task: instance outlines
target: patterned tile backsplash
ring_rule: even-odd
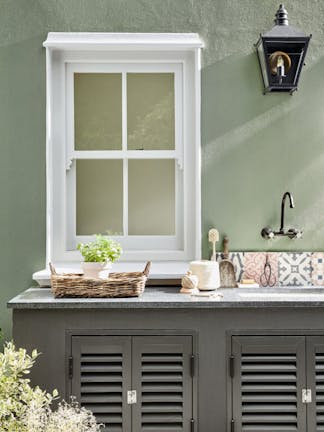
[[[265,279],[260,279],[263,274],[267,257],[271,268],[271,277],[269,285],[273,285],[274,280],[276,286],[324,286],[324,252],[235,252],[231,252],[228,257],[234,264],[237,280],[246,279],[254,279],[260,286],[264,284]],[[217,260],[219,261],[222,255],[221,253],[217,253]]]
[[[254,279],[257,283],[261,285],[269,279],[269,284],[273,285],[277,285],[278,277],[277,279],[278,271],[278,257],[276,253],[254,252],[249,252],[244,254],[244,278],[249,279]],[[267,258],[271,267],[271,272],[267,271],[267,269],[265,274],[265,266]]]
[[[324,286],[324,253],[322,252],[315,252],[317,253],[312,253],[311,260],[312,274],[311,279],[312,285],[319,286]]]
[[[303,253],[279,253],[279,263],[278,267],[279,285],[282,286],[307,286],[311,285],[311,276],[312,272],[311,261],[311,253],[301,252]]]

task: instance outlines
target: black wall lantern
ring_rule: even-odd
[[[312,35],[307,36],[302,32],[288,24],[288,14],[283,5],[280,5],[275,17],[275,26],[267,33],[261,34],[256,46],[264,84],[264,93],[271,92],[289,92],[292,94],[297,88],[302,66],[303,66],[310,39]]]

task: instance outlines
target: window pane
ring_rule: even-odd
[[[121,74],[113,73],[74,73],[74,105],[75,127],[75,150],[120,150],[122,146],[122,81]]]
[[[174,88],[174,73],[127,73],[127,95],[128,149],[133,150],[173,150],[175,147],[175,129]]]
[[[129,197],[128,201],[129,223],[129,235],[175,235],[175,160],[129,160]]]
[[[97,233],[105,233],[109,231],[115,234],[120,234],[123,230],[123,168],[121,160],[77,160],[76,169],[76,207],[77,213],[76,217],[77,235],[91,235]]]

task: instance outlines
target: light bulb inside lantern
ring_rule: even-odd
[[[283,57],[280,54],[277,59],[277,75],[279,78],[279,84],[282,84],[282,79],[285,75],[285,70]]]
[[[282,56],[280,55],[279,54],[277,61],[277,67],[281,67],[280,66],[284,67],[284,61]]]

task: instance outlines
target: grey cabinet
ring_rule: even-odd
[[[90,409],[96,415],[97,421],[106,425],[107,432],[147,432],[162,431],[187,432],[193,430],[193,410],[192,401],[193,397],[192,344],[192,336],[166,336],[72,336],[70,366],[70,394],[76,396],[82,405]]]
[[[307,353],[307,363],[309,372],[308,377],[308,387],[311,391],[313,398],[312,403],[308,404],[308,432],[319,432],[324,431],[324,336],[309,336],[306,341]]]
[[[232,336],[230,367],[232,399],[232,417],[230,421],[232,430],[238,432],[317,432],[324,431],[324,336]]]

